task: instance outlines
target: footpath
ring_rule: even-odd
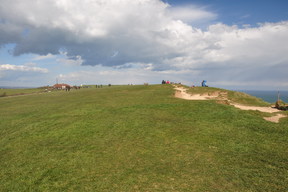
[[[273,116],[269,117],[262,117],[266,120],[271,122],[278,123],[281,118],[287,117],[287,116],[283,114],[279,114],[281,111],[275,108],[269,107],[248,106],[236,103],[233,102],[228,99],[227,92],[222,91],[218,91],[208,94],[209,93],[199,94],[193,94],[187,93],[187,89],[181,86],[178,86],[174,85],[174,89],[176,90],[175,95],[176,98],[179,98],[189,100],[213,100],[222,101],[222,103],[228,104],[233,106],[242,110],[256,110],[261,112],[272,113],[278,113]]]

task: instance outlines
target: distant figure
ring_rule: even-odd
[[[162,84],[166,84],[166,81],[164,80],[162,80]]]
[[[207,82],[208,81],[204,80],[202,82],[202,87],[208,87],[206,84]]]
[[[70,86],[66,86],[65,89],[66,91],[70,91],[71,87]]]

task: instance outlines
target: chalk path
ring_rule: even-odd
[[[187,93],[187,89],[183,87],[178,86],[174,86],[175,91],[176,89],[175,96],[175,97],[188,100],[227,100],[229,104],[233,106],[242,110],[257,110],[261,112],[272,113],[280,112],[282,111],[275,108],[269,107],[265,107],[249,106],[233,103],[227,99],[227,93],[218,91],[218,92],[211,93],[210,95],[206,94],[200,95],[202,94],[191,94]],[[275,116],[269,117],[264,117],[264,119],[271,122],[278,123],[280,119],[286,117],[285,115],[281,114],[276,114]]]

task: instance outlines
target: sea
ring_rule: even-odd
[[[275,103],[277,101],[278,97],[278,91],[270,91],[248,90],[237,90],[237,91],[246,93],[253,96],[260,98],[269,103]],[[280,98],[283,102],[288,103],[288,91],[279,91],[280,95]]]

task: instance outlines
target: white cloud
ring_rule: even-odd
[[[51,53],[46,54],[48,55],[43,55],[37,56],[31,60],[37,61],[41,60],[52,59],[56,57],[56,56],[51,54]]]
[[[39,86],[46,85],[48,84],[44,81],[43,83],[44,78],[46,81],[47,79],[46,77],[49,73],[48,69],[36,67],[33,67],[33,66],[32,62],[31,64],[19,65],[4,64],[0,65],[0,85],[11,86],[17,86],[15,87],[22,86],[28,86],[26,87],[35,86]]]
[[[250,62],[256,62],[260,57],[265,61],[274,59],[287,60],[285,53],[287,49],[283,42],[287,41],[287,22],[272,24],[264,24],[256,28],[250,28],[240,29],[236,26],[229,26],[222,24],[211,25],[206,32],[183,23],[187,20],[192,21],[215,19],[216,15],[200,7],[191,6],[181,7],[170,7],[159,0],[137,0],[133,1],[123,0],[99,0],[95,1],[87,0],[76,0],[72,1],[60,0],[46,0],[40,1],[32,0],[28,2],[21,0],[2,0],[2,8],[0,12],[0,16],[5,20],[4,24],[12,25],[11,30],[22,28],[22,35],[15,35],[16,47],[14,51],[15,55],[26,53],[34,53],[42,55],[33,59],[40,60],[50,58],[55,54],[60,54],[62,48],[66,51],[67,59],[60,62],[90,65],[122,66],[126,63],[153,63],[153,70],[163,70],[173,68],[198,67],[208,63],[223,63],[227,61],[240,62],[244,56]],[[8,33],[9,28],[1,27],[0,31]]]
[[[99,65],[113,67],[117,70],[126,69],[134,77],[132,72],[137,73],[140,68],[147,74],[153,75],[158,71],[194,71],[193,75],[199,78],[212,79],[216,82],[227,80],[247,81],[262,80],[268,76],[273,81],[288,79],[283,72],[283,68],[287,69],[288,57],[288,22],[270,23],[264,23],[255,28],[245,25],[245,29],[237,26],[230,26],[220,23],[211,25],[205,30],[197,28],[193,24],[213,21],[217,18],[216,14],[203,8],[191,5],[184,7],[172,7],[159,0],[77,0],[70,1],[64,0],[0,0],[0,44],[15,43],[14,55],[29,53],[41,55],[33,60],[41,60],[51,58],[56,54],[60,56],[55,58],[60,65],[71,66],[87,65],[94,66]],[[18,66],[17,70],[21,71],[30,70],[44,73],[43,69],[26,66]],[[269,75],[267,71],[273,67],[275,75]],[[121,79],[125,79],[122,74],[112,73]],[[65,49],[65,57],[60,58]]]
[[[282,22],[278,23],[266,23],[256,28],[251,28],[239,29],[235,26],[230,27],[226,25],[220,24],[210,26],[209,31],[205,33],[210,39],[214,39],[218,47],[208,54],[206,56],[214,58],[216,56],[210,55],[215,53],[221,55],[222,58],[226,57],[226,60],[232,62],[236,64],[242,63],[244,65],[250,65],[252,64],[257,65],[260,67],[269,66],[283,62],[288,61],[288,57],[285,53],[288,51],[288,47],[285,45],[288,41],[288,22]]]
[[[7,64],[4,64],[0,65],[0,71],[12,71],[29,72],[35,72],[44,73],[48,73],[48,69],[36,67],[32,67],[23,65],[15,65]]]
[[[193,5],[185,5],[187,6],[174,7],[170,7],[169,10],[169,15],[174,19],[179,20],[193,24],[202,22],[203,23],[208,21],[212,21],[216,19],[217,18],[217,14],[210,12],[206,10],[202,7],[198,7]]]

